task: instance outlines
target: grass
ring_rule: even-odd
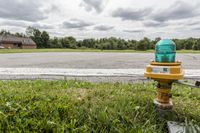
[[[151,50],[147,51],[143,51],[129,50],[108,50],[92,49],[0,49],[0,53],[28,53],[43,52],[126,52],[124,53],[128,52],[126,53],[135,52],[139,52],[141,53],[148,52],[146,53],[150,52],[154,52]]]
[[[158,119],[152,101],[155,96],[155,89],[153,83],[122,84],[118,83],[94,83],[74,81],[37,81],[0,81],[0,132],[56,132],[60,133],[65,132],[130,132],[142,133],[145,132],[149,133],[164,132],[166,131],[165,126],[166,119]],[[192,90],[189,88],[184,88],[181,86],[174,86],[173,93],[173,100],[175,104],[174,112],[170,113],[168,120],[175,120],[180,122],[191,121],[195,124],[200,125],[200,90],[196,89]]]
[[[132,50],[107,50],[91,49],[0,49],[0,54],[7,53],[28,53],[43,52],[112,52],[127,53],[152,53],[155,51],[153,50],[142,51]],[[200,51],[186,50],[178,50],[177,53],[195,53],[199,54],[200,52]]]

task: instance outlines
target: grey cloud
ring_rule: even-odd
[[[54,5],[50,5],[50,6],[45,9],[44,8],[44,13],[47,13],[48,14],[53,12],[58,13],[62,12],[61,11],[59,7],[60,6]]]
[[[54,27],[54,26],[47,24],[39,24],[37,23],[30,26],[38,29],[53,29]]]
[[[35,22],[47,18],[47,16],[39,9],[41,6],[39,1],[35,0],[0,0],[0,18],[6,19],[19,20],[31,21]]]
[[[16,27],[27,28],[29,26],[40,29],[51,29],[54,27],[52,25],[46,24],[32,23],[33,22],[20,21],[16,20],[18,21],[14,20],[5,20],[1,22],[0,23],[1,25],[6,26],[12,26]]]
[[[55,31],[48,31],[49,34],[55,36],[65,36],[67,34],[65,32]]]
[[[160,22],[168,21],[171,20],[175,20],[191,18],[197,16],[199,16],[200,15],[198,4],[194,5],[191,4],[195,4],[191,2],[187,3],[182,1],[178,1],[176,2],[172,5],[167,8],[162,10],[162,9],[153,15],[153,20]]]
[[[200,31],[200,27],[196,27],[192,28],[192,30],[199,31]]]
[[[144,32],[144,30],[140,29],[142,30],[139,29],[137,30],[123,30],[124,32],[133,33],[137,33]]]
[[[122,19],[123,20],[130,20],[135,21],[142,20],[151,14],[152,10],[151,8],[142,9],[136,10],[128,8],[124,9],[123,8],[119,8],[113,12],[112,15],[114,17],[118,17]]]
[[[144,21],[143,24],[144,26],[149,27],[161,27],[169,25],[165,22],[151,21]]]
[[[67,21],[63,22],[62,27],[70,29],[82,29],[93,25],[93,23],[82,21],[84,20],[72,19],[71,21]]]
[[[108,26],[104,25],[100,25],[93,28],[96,30],[101,31],[108,31],[114,29],[114,26]]]
[[[185,25],[190,26],[200,25],[200,21],[195,21],[197,22],[190,22]]]
[[[81,4],[79,5],[83,7],[88,11],[92,11],[93,9],[97,11],[96,12],[100,13],[101,12],[102,12],[104,8],[106,3],[108,0],[83,0]]]
[[[21,21],[9,20],[5,20],[1,22],[0,23],[1,25],[8,26],[12,26],[25,28],[26,27],[30,24],[29,23]]]

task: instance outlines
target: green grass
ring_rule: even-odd
[[[200,50],[177,50],[177,53],[189,53],[200,54]]]
[[[91,49],[0,49],[0,54],[3,53],[28,53],[43,52],[112,52],[127,53],[152,53],[155,51],[153,50],[142,51],[132,50],[107,50]],[[200,51],[186,50],[178,50],[177,53],[198,53],[199,55]]]
[[[155,96],[155,89],[153,83],[124,84],[116,83],[93,83],[74,81],[0,81],[0,132],[56,132],[60,133],[65,132],[132,132],[142,133],[145,132],[149,133],[164,132],[166,131],[165,126],[166,119],[159,119],[156,115],[152,101]],[[192,90],[189,88],[184,88],[181,86],[174,86],[173,93],[173,100],[175,104],[174,112],[170,113],[168,120],[175,120],[180,122],[191,121],[195,124],[200,125],[200,90],[196,89]]]
[[[144,51],[128,50],[107,50],[91,49],[0,49],[0,53],[28,53],[43,52],[122,52],[129,53],[133,52],[146,53],[153,52],[152,50]]]

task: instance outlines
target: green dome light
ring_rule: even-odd
[[[156,50],[155,57],[156,62],[164,62],[162,63],[167,62],[165,63],[175,62],[176,50],[176,46],[174,42],[172,40],[168,39],[162,39],[164,40],[160,40],[156,45],[155,50]]]

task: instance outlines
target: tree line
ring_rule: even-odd
[[[105,38],[97,39],[92,38],[80,40],[75,40],[77,39],[71,36],[65,37],[56,37],[50,38],[49,33],[45,31],[40,31],[39,29],[31,27],[26,28],[26,34],[21,33],[17,33],[13,34],[8,31],[4,30],[0,30],[0,35],[14,35],[20,37],[28,37],[32,38],[32,40],[36,42],[38,48],[68,48],[75,49],[79,48],[83,49],[88,48],[94,49],[109,50],[128,50],[126,49],[134,50],[150,50],[155,48],[155,44],[162,38],[158,37],[153,40],[150,39],[146,37],[140,40],[136,40],[132,39],[128,40],[123,39],[114,37]],[[178,50],[184,49],[187,50],[200,50],[200,38],[190,38],[186,39],[173,39],[173,40],[176,44],[177,51]]]

